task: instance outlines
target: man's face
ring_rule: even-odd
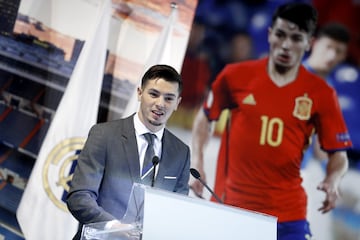
[[[345,59],[347,54],[347,44],[330,38],[325,36],[319,38],[314,42],[311,55],[316,58],[317,67],[317,71],[318,70],[326,72],[330,72],[334,67]]]
[[[279,18],[275,22],[273,27],[269,29],[268,39],[270,48],[270,57],[275,65],[285,69],[290,69],[297,66],[301,61],[305,51],[309,50],[310,46],[310,37],[305,31],[301,31],[297,25],[289,21]]]
[[[140,102],[139,118],[147,128],[154,132],[159,130],[164,127],[167,121],[171,115],[177,108],[180,102],[181,98],[178,91],[179,85],[175,82],[168,82],[161,78],[150,80],[146,84],[142,89],[138,87],[138,99]]]

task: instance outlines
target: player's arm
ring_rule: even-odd
[[[204,112],[203,108],[200,108],[194,120],[192,134],[192,167],[198,170],[203,180],[206,181],[206,177],[204,169],[204,152],[209,140],[213,133],[214,127],[214,123],[209,121]],[[203,185],[198,181],[191,180],[190,186],[197,195],[202,195],[203,189]]]
[[[318,135],[316,135],[314,139],[313,149],[314,154],[314,158],[317,160],[322,161],[328,159],[328,155],[326,151],[322,150],[319,142]]]
[[[348,159],[345,151],[338,151],[336,152],[328,154],[328,163],[326,169],[326,175],[323,181],[318,185],[318,189],[324,191],[326,195],[325,199],[323,202],[323,206],[318,209],[320,212],[325,213],[331,210],[336,206],[336,202],[339,197],[339,188],[340,182],[342,178],[346,172],[348,168]]]

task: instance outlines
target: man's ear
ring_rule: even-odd
[[[176,106],[174,110],[176,111],[177,110],[180,103],[182,99],[182,97],[180,97],[177,99],[177,103]]]
[[[315,41],[316,41],[314,37],[310,37],[309,41],[308,42],[308,46],[306,47],[306,51],[310,51],[312,47],[313,46]]]
[[[141,87],[137,87],[137,92],[138,100],[139,102],[142,94],[142,90]]]

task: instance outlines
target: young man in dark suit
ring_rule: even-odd
[[[78,163],[73,176],[69,193],[67,197],[67,204],[70,211],[80,224],[79,230],[74,239],[80,239],[82,224],[107,221],[119,224],[126,211],[133,183],[145,183],[142,174],[144,158],[149,144],[144,135],[149,132],[154,137],[152,153],[160,159],[155,172],[154,187],[182,194],[188,194],[189,186],[190,148],[164,127],[168,119],[181,101],[182,79],[175,69],[167,65],[154,65],[143,75],[141,87],[137,90],[140,106],[138,112],[127,118],[99,124],[92,127],[85,145],[78,159]]]

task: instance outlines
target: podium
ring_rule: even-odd
[[[123,219],[119,220],[125,225],[117,229],[106,229],[106,222],[88,224],[83,226],[82,240],[92,240],[96,239],[117,240],[185,240],[212,239],[216,240],[227,239],[253,239],[276,240],[277,228],[277,218],[272,216],[267,215],[200,199],[195,198],[150,187],[139,184],[134,184],[127,211]]]

